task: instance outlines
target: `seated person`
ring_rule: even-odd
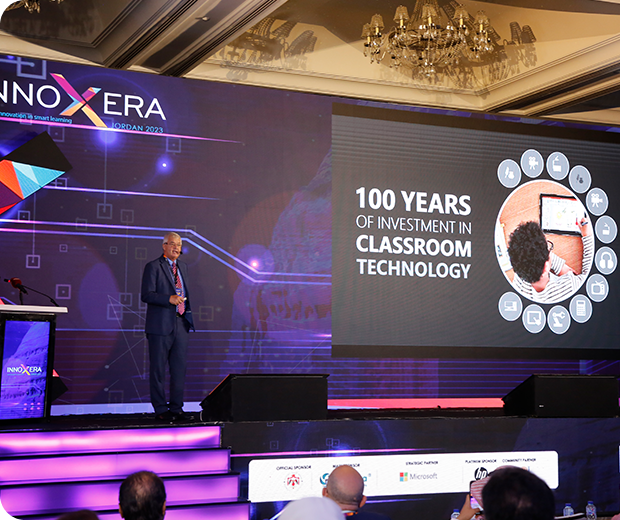
[[[327,483],[322,492],[323,496],[329,498],[335,502],[346,515],[353,517],[352,520],[389,520],[389,517],[379,514],[360,510],[366,502],[366,498],[363,494],[364,488],[364,482],[363,477],[352,467],[345,464],[334,469],[328,477]]]
[[[166,495],[164,483],[159,476],[152,472],[148,471],[139,471],[130,475],[122,482],[119,492],[119,512],[121,517],[125,520],[163,520],[166,509]]]
[[[309,497],[289,502],[278,516],[278,520],[344,520],[344,515],[338,506],[331,500],[321,497]]]
[[[486,520],[554,520],[555,502],[553,493],[544,481],[532,473],[522,468],[508,466],[495,470],[482,490],[482,504]]]
[[[513,284],[518,292],[535,302],[544,303],[554,303],[564,300],[576,292],[586,278],[589,272],[594,252],[594,239],[588,222],[584,217],[579,224],[583,242],[582,271],[579,275],[562,259],[549,250],[549,245],[546,237],[538,223],[532,221],[520,224],[509,236],[508,253],[515,274]]]

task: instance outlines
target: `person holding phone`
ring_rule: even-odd
[[[468,494],[458,516],[458,520],[470,520],[475,517],[481,518],[480,515],[482,511],[481,510],[475,498]]]

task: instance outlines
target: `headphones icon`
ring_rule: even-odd
[[[604,251],[601,255],[601,256],[599,260],[599,268],[604,270],[607,269],[613,269],[614,267],[614,261],[612,255],[609,251]],[[607,259],[605,258],[607,255]]]

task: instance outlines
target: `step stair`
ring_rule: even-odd
[[[185,426],[178,427],[114,429],[108,430],[36,431],[7,432],[0,433],[0,500],[5,511],[14,517],[26,520],[52,520],[64,513],[84,509],[94,510],[102,520],[118,519],[118,495],[120,484],[128,474],[142,470],[154,471],[165,483],[167,497],[166,520],[190,520],[207,518],[213,520],[249,520],[250,510],[249,503],[239,500],[239,475],[230,472],[230,450],[220,448],[220,431],[218,426]]]

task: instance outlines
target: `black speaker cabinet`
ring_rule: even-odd
[[[327,375],[298,375],[280,374],[262,375],[240,374],[230,374],[201,402],[202,412],[202,420],[227,421],[231,422],[246,421],[309,420],[322,420],[327,418]]]
[[[504,401],[504,411],[506,415],[524,415],[542,417],[613,417],[618,415],[619,409],[619,396],[618,379],[614,376],[574,375],[532,375],[501,399]]]

